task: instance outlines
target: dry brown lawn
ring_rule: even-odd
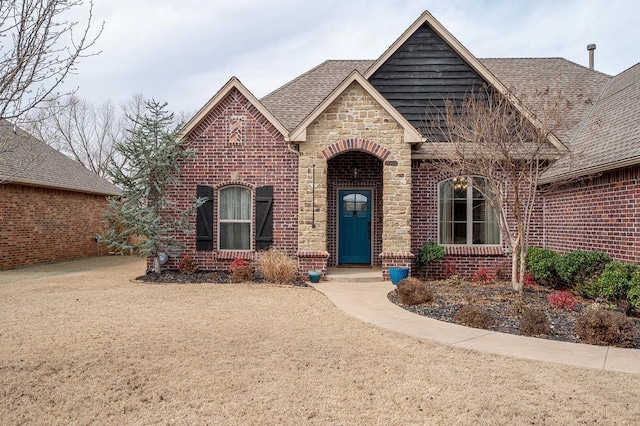
[[[145,269],[141,262],[117,257],[67,264],[68,273],[59,265],[0,273],[0,423],[5,424],[292,424],[346,425],[467,424],[637,424],[640,420],[640,376],[599,371],[484,354],[424,341],[376,328],[345,315],[314,289],[266,285],[219,285],[213,284],[165,285],[130,282]]]

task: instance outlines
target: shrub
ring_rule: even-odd
[[[489,314],[479,308],[469,305],[464,305],[458,309],[453,318],[455,323],[475,328],[490,329],[495,323],[495,319]]]
[[[533,275],[529,272],[525,272],[524,279],[524,286],[527,286],[532,287],[536,285],[537,285],[536,281]]]
[[[444,248],[433,241],[429,241],[429,242],[422,245],[418,254],[415,258],[415,266],[418,268],[426,268],[433,262],[442,260],[445,256],[445,252]],[[426,269],[425,274],[426,276]]]
[[[434,297],[432,289],[428,287],[425,283],[416,278],[409,277],[400,281],[397,286],[397,292],[401,302],[406,305],[416,305],[431,302]]]
[[[474,274],[472,278],[472,282],[479,282],[486,285],[495,279],[495,270],[488,268],[479,268]]]
[[[583,291],[591,298],[603,297],[609,300],[618,299],[627,299],[627,294],[631,287],[631,282],[634,275],[638,270],[638,266],[615,261],[607,264],[601,275],[597,278],[588,283],[583,287]]]
[[[521,335],[530,336],[542,336],[551,334],[551,328],[549,320],[546,314],[542,311],[531,309],[525,309],[523,314],[520,320],[519,331]]]
[[[239,283],[253,280],[253,272],[251,268],[247,266],[237,266],[231,271],[230,278],[231,276],[231,281],[235,283]]]
[[[442,266],[442,274],[445,279],[447,279],[453,276],[457,275],[457,268],[455,264],[451,263],[447,263]]]
[[[229,271],[232,272],[236,269],[239,268],[245,268],[249,266],[247,262],[244,260],[240,258],[235,258],[229,267]]]
[[[597,309],[588,311],[585,315],[579,318],[576,323],[578,337],[584,342],[588,344],[632,348],[636,347],[638,334],[638,330],[633,320],[620,312]]]
[[[589,278],[601,273],[607,264],[611,262],[611,258],[605,253],[597,251],[587,252],[576,250],[557,257],[554,263],[556,271],[561,279],[568,285],[572,287],[583,284]]]
[[[572,311],[575,305],[575,298],[573,294],[569,292],[565,291],[557,291],[552,293],[547,296],[548,301],[551,306],[556,309],[561,309]]]
[[[182,260],[178,265],[178,269],[181,273],[185,274],[190,275],[197,273],[199,269],[197,262],[193,258],[189,256],[185,256]]]
[[[268,250],[261,253],[258,262],[258,269],[267,281],[277,283],[290,283],[294,281],[297,271],[297,266],[295,261],[287,256],[285,253],[274,248]]]
[[[550,250],[536,247],[531,247],[527,250],[526,267],[534,279],[544,285],[555,287],[559,284],[559,277],[555,268],[555,262],[558,257],[556,253]]]
[[[627,299],[636,309],[640,309],[640,269],[634,273],[630,283],[630,288],[627,293]]]

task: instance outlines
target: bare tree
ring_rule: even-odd
[[[548,90],[539,91],[529,96],[516,97],[510,94],[505,96],[490,88],[457,103],[447,100],[441,112],[430,115],[425,124],[427,138],[441,154],[438,167],[452,177],[476,176],[481,178],[474,187],[485,199],[496,215],[499,227],[512,258],[511,278],[514,291],[522,292],[524,280],[524,267],[528,248],[531,225],[537,198],[540,194],[540,177],[554,162],[567,151],[554,134],[565,121],[572,106],[558,93],[552,93]]]
[[[106,176],[105,168],[109,161],[123,162],[125,158],[119,158],[115,148],[116,144],[126,138],[126,128],[130,126],[131,118],[141,114],[145,106],[145,99],[143,95],[137,93],[127,101],[117,106],[112,100],[107,100],[97,105],[91,103],[74,95],[63,98],[46,100],[43,108],[37,109],[28,114],[27,129],[34,135],[59,151],[80,162],[88,169],[102,176]]]
[[[86,20],[82,23],[70,19],[71,13],[84,5],[85,0],[0,0],[0,117],[13,122],[19,121],[26,113],[36,107],[44,100],[59,96],[55,91],[68,75],[76,71],[77,61],[82,57],[90,55],[89,50],[102,32],[102,25],[94,37],[90,33],[92,22],[93,1],[89,0]]]

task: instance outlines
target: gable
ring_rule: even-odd
[[[236,102],[238,103],[275,138],[288,135],[288,131],[271,113],[236,77],[232,77],[186,124],[178,136],[182,139],[187,138],[191,140],[195,139],[205,131],[222,113],[229,103]],[[235,139],[241,136],[241,123],[234,123],[230,122],[229,125],[233,134],[231,139]]]
[[[444,106],[444,99],[461,100],[482,89],[486,82],[482,77],[430,27],[425,21],[370,77],[369,81],[406,120],[416,128],[421,130],[424,126],[424,120]]]

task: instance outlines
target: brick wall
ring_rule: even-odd
[[[430,241],[438,241],[438,183],[451,176],[444,175],[435,165],[428,162],[412,161],[412,196],[411,200],[412,252],[417,256],[422,245]],[[447,247],[445,260],[439,265],[434,265],[429,268],[429,278],[441,278],[441,265],[445,263],[455,264],[457,274],[464,277],[471,277],[476,270],[482,267],[500,268],[509,276],[511,268],[511,257],[507,253],[504,235],[502,247],[486,247],[482,246],[468,247]],[[534,213],[530,235],[530,245],[540,245],[543,236],[542,223],[542,201],[540,198]],[[416,270],[415,274],[424,275],[425,271]]]
[[[604,251],[617,260],[636,263],[640,263],[640,182],[640,168],[636,167],[611,172],[600,176],[580,181],[547,194],[544,198],[544,247],[560,252],[567,252],[575,249]]]
[[[255,188],[269,184],[274,187],[273,210],[274,247],[284,250],[294,258],[297,250],[298,218],[298,155],[288,149],[283,137],[271,123],[236,89],[232,89],[229,93],[201,122],[189,135],[190,147],[196,150],[195,156],[185,161],[181,168],[181,184],[170,189],[169,196],[181,209],[193,202],[197,185],[206,185],[214,188],[213,219],[214,251],[195,251],[195,212],[191,220],[194,229],[186,235],[179,237],[184,245],[180,258],[171,259],[167,267],[175,268],[183,255],[191,255],[198,263],[200,268],[208,270],[225,270],[237,254],[218,251],[218,231],[217,227],[219,188],[232,184],[244,186],[252,190],[253,211],[252,238],[252,249],[255,249]],[[248,253],[241,253],[242,257],[249,259],[256,258],[253,250]]]
[[[11,184],[2,184],[0,188],[0,269],[6,269],[29,265],[62,261],[105,254],[105,247],[95,242],[94,237],[104,232],[105,224],[103,213],[107,205],[106,196]]]

